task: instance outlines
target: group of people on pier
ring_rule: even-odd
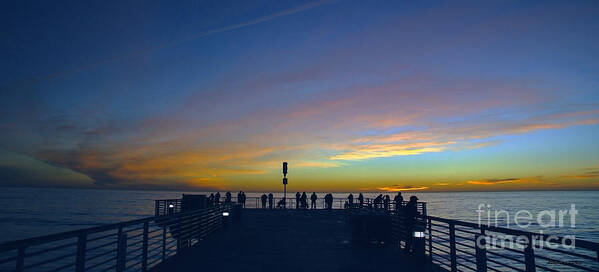
[[[410,201],[404,206],[404,198],[399,191],[394,197],[392,202],[390,195],[379,194],[375,199],[365,199],[361,192],[355,199],[352,193],[349,194],[342,206],[344,208],[370,207],[379,210],[383,210],[388,211],[392,210],[399,211],[404,209],[409,210],[416,209],[417,203],[417,197],[414,196],[410,197]],[[306,192],[301,193],[297,192],[295,195],[295,209],[317,209],[317,201],[319,198],[314,191],[309,198]],[[285,198],[278,199],[275,207],[275,196],[271,193],[260,195],[261,208],[265,209],[284,208],[288,208]],[[220,191],[215,193],[211,193],[208,199],[210,205],[216,205],[223,204],[227,205],[232,203],[232,196],[231,192],[226,192],[222,203]],[[327,193],[324,197],[324,209],[333,209],[334,196],[331,193]],[[243,191],[239,191],[237,195],[237,203],[245,207],[247,198]],[[339,206],[341,207],[341,201]]]
[[[398,211],[404,208],[412,208],[413,205],[416,209],[418,197],[412,195],[409,202],[404,206],[404,198],[399,191],[394,198],[392,203],[389,195],[382,196],[384,195],[380,194],[370,203],[367,203],[366,206],[370,206],[378,210],[391,210],[391,204],[394,204],[393,210]],[[354,197],[352,193],[350,193],[345,204],[345,208],[357,207],[361,207],[365,206],[364,197],[361,192],[357,198],[357,203],[354,203]]]
[[[217,205],[221,204],[220,200],[221,196],[219,191],[215,193],[211,193],[211,194],[208,198],[208,202],[210,206]],[[239,191],[237,195],[237,203],[241,204],[243,208],[244,207],[245,207],[246,200],[246,196],[244,192],[243,191]],[[232,195],[230,191],[229,191],[225,193],[225,198],[223,204],[228,205],[232,203]]]

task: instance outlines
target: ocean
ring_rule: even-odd
[[[1,188],[0,193],[0,242],[27,238],[111,223],[141,218],[154,215],[154,200],[159,199],[180,198],[183,193],[203,193],[199,192],[103,190],[73,189],[22,188]],[[427,211],[429,215],[472,222],[488,223],[495,224],[494,211],[503,210],[497,220],[498,225],[516,228],[523,228],[515,225],[514,218],[517,212],[525,213],[529,212],[533,218],[524,229],[531,231],[542,231],[547,234],[574,235],[578,238],[599,243],[599,191],[524,191],[522,192],[457,192],[437,193],[429,192],[403,192],[406,201],[411,195],[416,195],[420,201],[427,202]],[[537,221],[539,215],[543,214],[540,223],[551,223],[551,212],[555,213],[557,223],[559,211],[571,210],[573,205],[577,212],[572,223],[571,212],[564,216],[562,226],[544,226]],[[335,193],[334,198],[346,198],[349,193]],[[248,197],[258,197],[263,193],[246,193]],[[380,193],[363,193],[365,197],[374,197]],[[294,197],[295,192],[289,192],[288,197]],[[277,197],[281,197],[282,193],[273,193]],[[507,221],[506,213],[511,217]],[[223,198],[225,192],[220,192]],[[318,197],[323,198],[323,192]],[[394,193],[389,193],[393,199]]]

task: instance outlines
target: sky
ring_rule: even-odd
[[[236,1],[3,1],[0,9],[0,186],[18,186],[170,190],[230,190],[263,191],[282,190],[281,163],[289,162],[289,191],[487,191],[510,190],[598,190],[599,186],[599,21],[599,1]]]

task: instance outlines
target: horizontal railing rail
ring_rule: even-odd
[[[0,271],[132,271],[145,271],[163,261],[167,258],[188,247],[193,245],[228,222],[230,216],[225,216],[233,212],[233,205],[220,205],[204,209],[152,217],[105,225],[78,230],[8,242],[0,244]]]

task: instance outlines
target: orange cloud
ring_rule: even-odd
[[[566,175],[562,176],[563,178],[578,179],[599,179],[599,167],[591,167],[589,168],[585,168],[585,173],[583,173],[575,175]]]
[[[389,192],[411,191],[415,191],[424,190],[428,189],[429,187],[426,186],[416,187],[409,185],[406,186],[402,185],[394,185],[392,186],[380,187],[376,188],[377,190]]]
[[[375,158],[398,156],[416,155],[419,154],[433,152],[442,152],[446,147],[448,145],[454,144],[454,142],[422,142],[420,143],[398,144],[385,144],[363,145],[359,145],[349,146],[350,150],[341,154],[329,157],[332,160],[361,160]]]
[[[470,184],[481,185],[493,185],[497,184],[508,183],[517,182],[521,180],[522,179],[514,178],[508,178],[504,179],[495,179],[475,180],[471,180],[466,182]]]
[[[294,163],[293,165],[294,167],[311,168],[326,168],[339,167],[343,165],[338,163],[333,162],[329,162],[311,161],[305,161],[307,162],[302,162]]]

